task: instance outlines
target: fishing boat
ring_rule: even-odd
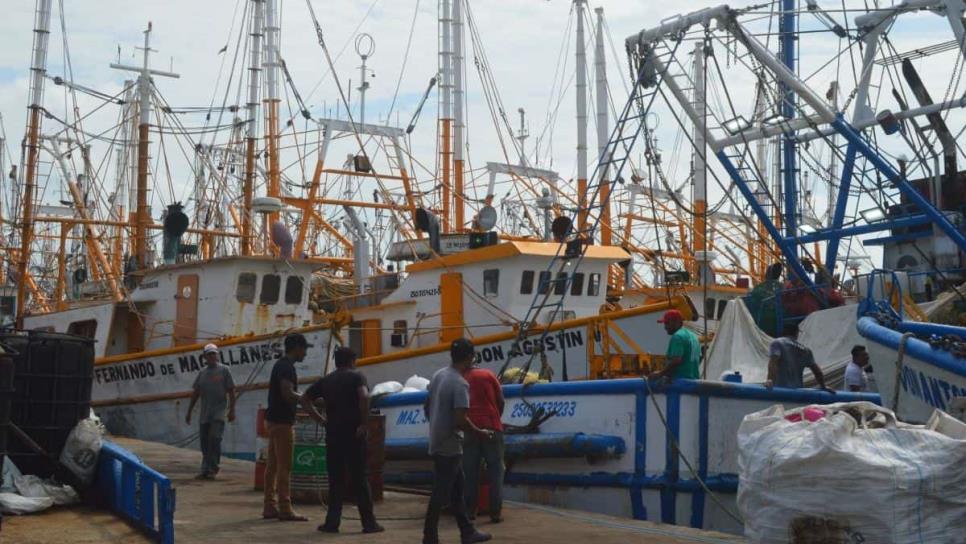
[[[643,374],[658,366],[665,336],[657,317],[670,307],[695,315],[690,299],[676,295],[625,308],[613,303],[617,274],[632,282],[629,251],[611,243],[579,250],[579,272],[545,270],[564,253],[560,240],[575,238],[559,199],[577,199],[558,186],[558,174],[525,164],[487,163],[486,198],[470,203],[462,184],[462,83],[451,65],[438,79],[444,104],[440,125],[443,165],[435,205],[420,188],[406,140],[412,129],[365,122],[365,68],[357,119],[341,87],[337,87],[347,119],[309,116],[300,95],[298,114],[311,121],[315,129],[297,133],[279,112],[282,79],[296,95],[300,94],[280,54],[277,1],[248,1],[231,34],[245,39],[247,79],[237,89],[248,98],[244,108],[212,106],[204,110],[168,105],[160,83],[179,74],[151,66],[153,26],[148,25],[136,64],[118,59],[111,68],[136,75],[108,105],[121,106],[109,152],[117,152],[112,179],[101,179],[89,168],[96,139],[76,120],[42,131],[45,85],[52,81],[70,97],[82,93],[105,97],[68,78],[50,77],[46,64],[52,13],[50,1],[39,0],[36,9],[31,93],[22,177],[15,179],[23,190],[6,279],[18,291],[12,321],[21,328],[73,333],[96,340],[93,405],[112,433],[190,446],[198,434],[182,421],[195,374],[201,369],[200,348],[215,341],[239,388],[238,421],[226,430],[225,454],[253,459],[257,454],[255,417],[284,335],[301,332],[314,345],[299,369],[305,383],[328,371],[330,351],[338,344],[354,345],[372,382],[428,372],[451,338],[468,333],[479,340],[482,357],[499,368],[514,359],[556,381]],[[148,159],[167,135],[183,138],[195,152],[190,168],[191,200],[168,202],[157,222],[149,205],[156,173]],[[284,136],[306,137],[315,134],[314,168],[301,161],[302,190],[292,191],[293,182],[280,166]],[[553,190],[531,188],[544,200],[530,201],[498,220],[493,205],[500,177],[546,185]],[[440,53],[442,65],[464,62],[452,40]],[[504,226],[535,215],[544,219],[530,224],[536,235]],[[205,113],[201,127],[184,126],[176,117]],[[56,184],[68,199],[53,205],[45,195]],[[355,46],[364,63],[373,51],[362,35]],[[530,316],[532,296],[544,298],[544,311]],[[308,5],[324,55],[330,60],[318,21]],[[373,201],[358,198],[362,183],[373,186]],[[343,164],[332,160],[331,155],[344,148],[352,152]],[[227,135],[228,142],[193,137],[209,133]],[[54,171],[41,177],[45,157],[53,159]],[[468,19],[457,12],[448,31]],[[77,153],[85,158],[79,170],[72,160]],[[413,121],[437,81],[434,77]]]

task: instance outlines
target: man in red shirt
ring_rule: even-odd
[[[466,481],[465,494],[467,512],[471,519],[475,518],[478,506],[479,483],[482,461],[486,462],[489,491],[489,513],[493,524],[502,521],[501,513],[502,505],[502,488],[504,476],[504,437],[501,419],[505,403],[500,382],[492,371],[475,366],[464,374],[464,379],[469,383],[470,404],[467,414],[468,419],[479,429],[493,431],[492,438],[486,439],[468,432],[464,438],[463,469]]]

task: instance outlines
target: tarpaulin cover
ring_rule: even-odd
[[[758,328],[744,303],[736,299],[729,303],[718,325],[717,330],[705,356],[706,373],[707,379],[718,379],[724,372],[739,370],[745,383],[761,383],[767,379],[768,348],[773,339]],[[814,312],[801,322],[798,341],[812,350],[817,364],[823,369],[829,387],[841,388],[845,367],[851,359],[851,350],[854,345],[867,343],[856,330],[857,308],[854,304]],[[811,372],[805,371],[806,384],[814,384]]]

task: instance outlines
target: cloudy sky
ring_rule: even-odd
[[[64,1],[63,32],[60,1],[54,0],[48,73],[64,76],[66,40],[74,81],[109,94],[118,93],[127,75],[107,67],[118,58],[130,64],[149,20],[153,23],[152,47],[156,50],[153,66],[182,74],[179,80],[160,78],[155,82],[170,105],[205,106],[223,101],[245,0],[156,0],[135,2],[118,0]],[[531,137],[526,144],[530,150],[540,140],[540,166],[557,170],[565,180],[575,177],[575,157],[573,68],[572,3],[567,0],[472,0],[471,9],[486,55],[486,69],[498,86],[500,99],[515,129],[517,107],[527,110]],[[399,85],[391,122],[405,127],[437,66],[437,2],[420,0],[312,0],[329,48],[336,59],[337,74],[345,86],[357,86],[359,60],[351,44],[358,31],[372,34],[376,50],[368,64],[375,74],[368,97],[367,119],[384,121]],[[7,166],[17,157],[26,116],[27,77],[32,36],[34,3],[30,0],[8,1],[0,25],[0,108],[6,133]],[[297,87],[316,116],[334,116],[338,95],[303,0],[282,0],[282,52]],[[589,12],[603,6],[609,31],[608,59],[613,97],[619,102],[625,97],[617,77],[626,77],[626,60],[622,59],[624,37],[678,13],[711,5],[707,0],[660,2],[640,0],[601,0],[589,2]],[[489,160],[502,161],[506,159],[486,103],[472,54],[466,56],[468,137],[471,161],[478,166]],[[948,36],[948,28],[938,16],[924,15],[894,33],[899,51]],[[415,155],[430,168],[433,162],[436,105],[434,92],[410,143]],[[804,73],[824,64],[841,46],[826,33],[802,36]],[[726,76],[739,99],[751,96],[753,78],[735,69]],[[107,128],[117,120],[117,110],[103,109],[84,126],[89,131]],[[190,172],[173,168],[174,196],[184,200],[190,190]],[[48,82],[46,106],[53,112],[65,112],[65,92]],[[666,113],[661,123],[666,155],[672,152],[674,118]],[[809,81],[822,94],[836,75],[830,68]],[[687,152],[677,153],[676,182],[686,181]],[[79,109],[86,113],[100,102],[80,95]],[[821,29],[816,19],[803,17],[802,29]],[[937,96],[946,91],[947,76],[937,84]],[[590,148],[595,148],[594,125],[589,128]],[[236,84],[232,85],[228,102],[235,103]],[[413,40],[406,57],[406,46],[411,34]],[[838,8],[839,2],[823,2]],[[239,66],[234,77],[244,72]]]

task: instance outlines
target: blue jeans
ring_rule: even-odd
[[[466,481],[465,500],[470,518],[475,516],[478,510],[478,500],[480,483],[481,461],[486,463],[486,476],[489,486],[489,514],[491,518],[500,517],[502,508],[502,489],[504,477],[504,433],[495,431],[493,438],[489,440],[484,440],[471,433],[467,433],[464,438],[463,469]]]
[[[220,459],[221,455],[221,446],[225,424],[223,420],[214,420],[209,422],[200,424],[199,440],[202,457],[201,473],[208,475],[216,474],[219,470]]]

